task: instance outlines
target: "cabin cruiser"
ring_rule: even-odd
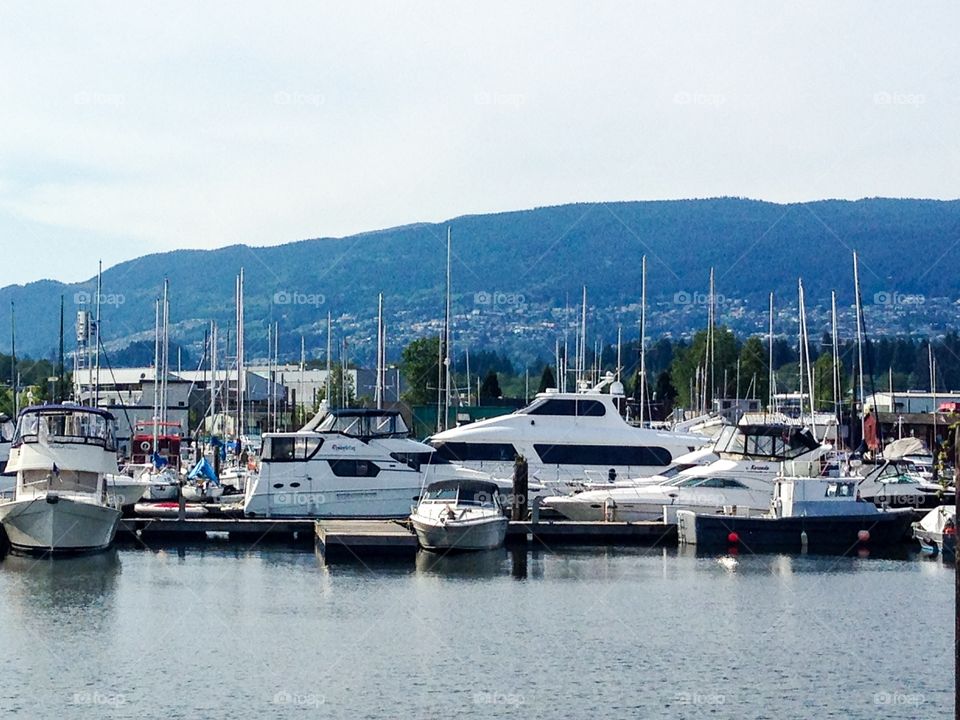
[[[425,550],[444,551],[489,550],[503,546],[509,522],[502,509],[498,487],[495,483],[472,480],[442,480],[430,484],[409,518],[418,537],[419,543]]]
[[[776,481],[769,511],[763,515],[745,516],[734,513],[701,512],[685,509],[677,512],[678,536],[681,542],[708,548],[741,547],[749,552],[775,549],[800,550],[839,550],[844,552],[863,547],[877,548],[894,546],[902,540],[913,518],[909,510],[883,510],[871,503],[863,501],[857,494],[857,480],[852,477],[824,477],[819,475],[819,463],[794,463],[791,472],[796,473],[799,466],[805,465],[813,471],[802,474],[779,477]]]
[[[632,426],[623,418],[626,404],[622,385],[609,373],[595,388],[573,393],[561,393],[553,389],[538,394],[531,404],[516,412],[449,429],[427,438],[440,458],[503,479],[511,478],[516,456],[526,458],[530,482],[547,486],[555,493],[569,493],[581,484],[651,476],[669,468],[676,458],[709,444],[709,437]]]
[[[557,496],[544,499],[543,504],[572,520],[593,521],[655,521],[674,514],[680,508],[712,512],[719,508],[736,506],[740,512],[763,513],[769,506],[774,481],[780,472],[780,463],[790,460],[820,460],[833,450],[830,445],[820,445],[809,429],[794,425],[772,424],[727,426],[717,438],[711,450],[716,459],[704,465],[694,464],[662,479],[613,487],[599,488],[567,496]]]
[[[862,498],[882,507],[904,508],[908,507],[917,510],[929,510],[944,504],[953,503],[955,495],[954,487],[948,487],[926,480],[915,471],[911,463],[901,459],[895,460],[882,460],[874,464],[864,464],[857,470],[861,478],[858,484],[858,489]]]
[[[14,550],[32,552],[92,551],[107,548],[113,540],[121,512],[108,495],[106,475],[117,472],[115,420],[112,414],[100,409],[75,405],[30,406],[19,414],[7,470],[17,473],[13,499],[0,504],[0,521]]]
[[[434,448],[411,439],[409,431],[399,411],[372,409],[339,409],[319,414],[300,431],[264,434],[259,474],[247,484],[244,502],[244,514],[249,517],[386,518],[407,518],[427,483],[443,479],[490,480],[489,476],[438,459]]]

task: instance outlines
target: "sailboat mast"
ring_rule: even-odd
[[[159,383],[160,379],[159,373],[160,357],[160,299],[155,299],[155,342],[154,365],[153,392],[154,391],[153,405],[152,442],[152,452],[156,453],[157,449],[158,435],[159,409],[160,395]]]
[[[709,331],[708,335],[709,349],[709,396],[705,405],[705,410],[712,406],[713,402],[716,398],[715,377],[715,325],[716,319],[715,314],[716,310],[715,303],[715,278],[714,269],[712,266],[710,270],[709,295]]]
[[[864,340],[863,333],[862,306],[857,253],[853,251],[853,264],[855,288],[855,306],[857,325],[858,367],[858,388],[861,407],[861,438],[865,438],[865,417],[863,405],[865,401],[864,390],[863,359],[863,344]]]
[[[836,291],[831,291],[831,314],[832,346],[832,375],[834,412],[837,416],[837,429],[839,438],[840,414],[841,412],[839,354],[836,300]]]
[[[773,414],[776,410],[774,403],[774,388],[775,382],[774,359],[774,292],[769,293],[769,311],[768,348],[768,411]]]
[[[645,351],[646,327],[646,317],[647,313],[646,306],[646,256],[643,255],[641,265],[641,307],[640,330],[640,386],[639,421],[642,426],[646,415],[645,411],[646,399],[646,374]]]
[[[587,300],[587,291],[586,286],[583,286],[581,320],[581,334],[580,347],[581,357],[579,365],[580,376],[577,380],[581,381],[585,380],[584,376],[586,372],[586,341],[587,337],[586,330]],[[577,391],[579,391],[579,381]]]
[[[19,377],[17,372],[16,349],[15,303],[11,300],[11,378],[10,383],[13,390],[13,409],[15,419],[19,413]]]
[[[801,278],[799,281],[799,296],[801,315],[802,351],[804,355],[808,377],[808,388],[810,400],[810,416],[811,428],[816,438],[817,435],[817,429],[814,404],[814,381],[813,368],[811,362],[809,350],[809,338],[806,313],[805,308],[805,299],[803,287]],[[801,418],[802,416],[802,393],[801,395]]]
[[[100,368],[100,334],[101,312],[102,282],[102,261],[100,261],[98,268],[97,287],[96,310],[95,357],[95,368],[94,407],[99,407]]]
[[[161,405],[161,422],[167,422],[168,390],[169,358],[169,282],[165,277],[163,289],[163,337],[162,358]],[[97,342],[99,347],[99,329]]]
[[[327,408],[331,409],[333,405],[331,397],[332,387],[332,314],[328,310],[327,327],[326,362],[325,395],[327,404]]]
[[[384,378],[383,373],[384,370],[382,364],[383,358],[383,295],[381,292],[378,297],[377,341],[376,352],[376,381],[375,396],[377,409],[383,409]]]

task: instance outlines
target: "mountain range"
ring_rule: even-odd
[[[876,199],[781,204],[738,198],[588,203],[461,217],[439,223],[420,223],[341,238],[316,238],[267,247],[230,246],[214,250],[183,250],[147,255],[103,271],[101,305],[104,344],[113,349],[153,338],[154,304],[165,277],[170,279],[172,340],[197,350],[211,319],[224,327],[233,322],[235,276],[244,267],[247,352],[251,357],[266,356],[267,325],[278,323],[282,358],[299,357],[301,334],[310,354],[325,346],[326,315],[332,313],[338,342],[346,338],[352,357],[371,357],[378,293],[383,293],[392,357],[405,339],[435,331],[443,314],[447,230],[452,237],[452,280],[456,338],[548,357],[553,353],[553,336],[576,323],[583,286],[587,286],[590,328],[609,343],[621,324],[634,333],[641,285],[641,256],[647,255],[648,295],[656,333],[675,334],[705,323],[709,270],[715,268],[719,320],[750,332],[762,327],[771,290],[781,308],[796,306],[797,278],[803,278],[808,307],[821,312],[829,307],[831,289],[845,309],[853,302],[852,250],[859,251],[863,301],[894,318],[903,316],[905,332],[929,315],[936,299],[942,299],[947,325],[959,291],[954,272],[960,264],[960,200]],[[67,350],[73,348],[75,311],[92,305],[97,278],[74,284],[45,280],[0,289],[0,351],[10,351],[10,304],[15,302],[18,353],[48,356],[58,344],[60,295],[65,298]]]

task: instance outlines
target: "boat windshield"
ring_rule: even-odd
[[[14,438],[14,444],[28,443],[71,443],[101,445],[107,450],[116,450],[116,437],[115,422],[109,414],[81,409],[48,409],[39,408],[35,410],[27,410],[22,413],[18,421]]]
[[[911,473],[909,468],[904,464],[893,462],[889,462],[882,467],[877,476],[877,481],[887,484],[916,484],[919,479]]]
[[[332,432],[360,438],[401,436],[406,437],[410,432],[402,417],[398,413],[340,412],[328,413],[313,429],[317,432]]]
[[[496,507],[496,493],[479,487],[463,487],[447,485],[429,488],[424,498],[425,501],[430,501],[491,508]]]
[[[0,442],[8,443],[12,441],[14,434],[14,425],[10,420],[0,415]]]

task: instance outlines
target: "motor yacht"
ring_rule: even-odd
[[[709,444],[710,440],[704,436],[633,426],[624,419],[626,404],[622,385],[610,373],[598,386],[578,392],[560,393],[553,389],[537,395],[530,405],[516,412],[449,429],[427,439],[440,458],[503,479],[512,478],[515,457],[521,456],[527,460],[530,482],[546,486],[555,494],[571,492],[584,484],[652,476],[664,471],[679,457]]]
[[[743,513],[761,513],[767,510],[781,463],[790,460],[820,460],[833,450],[831,446],[819,443],[809,429],[794,425],[772,424],[741,424],[726,427],[717,438],[711,450],[714,460],[705,464],[695,464],[673,473],[667,470],[669,477],[616,486],[603,487],[574,494],[544,498],[543,504],[572,520],[593,521],[605,520],[630,522],[663,520],[666,507],[669,520],[678,509],[712,512],[719,508],[736,507]]]
[[[12,500],[0,504],[0,521],[14,550],[28,552],[60,552],[101,550],[109,546],[113,540],[121,512],[108,493],[106,476],[117,473],[115,422],[113,415],[103,410],[75,405],[45,405],[25,408],[19,415],[7,469],[16,474],[16,483]]]
[[[399,411],[372,409],[339,409],[321,413],[299,431],[264,434],[259,473],[247,483],[243,513],[249,517],[386,518],[406,518],[421,496],[421,489],[433,481],[446,479],[491,480],[488,475],[439,460],[434,448],[411,439],[409,431]]]

